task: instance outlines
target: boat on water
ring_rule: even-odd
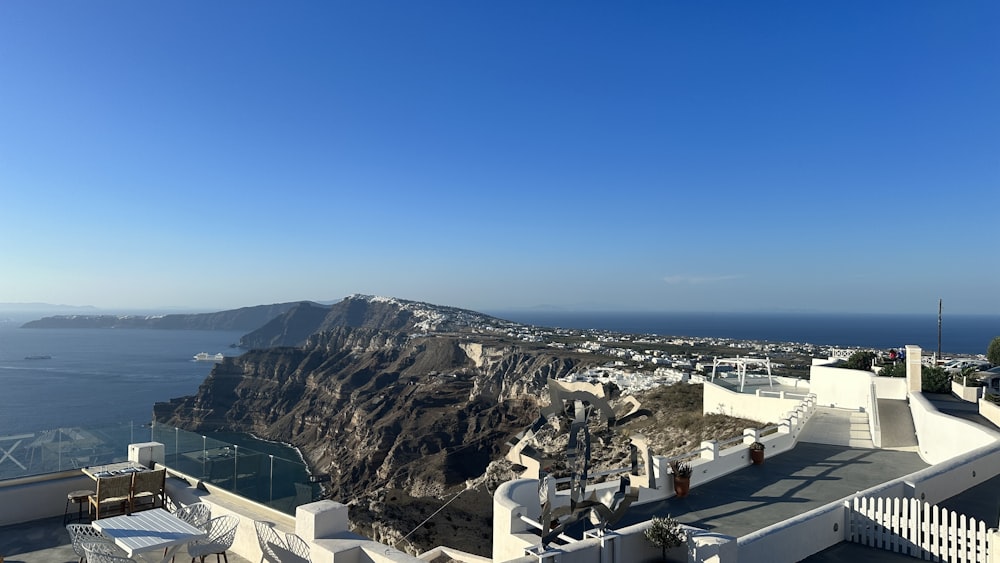
[[[223,353],[218,353],[213,355],[203,352],[194,355],[194,360],[199,361],[223,361],[224,357]]]
[[[45,360],[52,359],[52,355],[28,355],[30,356],[25,356],[24,360]]]

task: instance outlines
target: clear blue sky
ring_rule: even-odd
[[[489,311],[546,305],[580,310],[934,312],[940,297],[949,312],[1000,314],[997,211],[1000,207],[1000,3],[990,1],[722,2],[447,1],[277,2],[234,1],[104,2],[0,1],[0,302],[42,302],[115,308],[182,307],[217,309],[304,299],[332,301],[357,291]]]

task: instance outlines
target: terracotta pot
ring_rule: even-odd
[[[674,490],[676,496],[682,498],[687,496],[689,492],[690,486],[690,477],[680,477],[674,474]]]
[[[750,450],[750,456],[751,460],[754,465],[761,465],[764,461],[764,454],[765,454],[764,450]]]

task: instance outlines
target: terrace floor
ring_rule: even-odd
[[[8,526],[0,527],[0,555],[5,563],[77,563],[79,558],[72,549],[71,541],[61,516]],[[227,552],[228,562],[233,563],[251,563],[250,561],[232,552]],[[190,559],[182,548],[177,554],[176,561],[183,563]],[[155,561],[151,557],[148,561]]]
[[[800,442],[793,450],[766,459],[761,466],[751,466],[705,484],[693,487],[687,497],[646,504],[631,509],[617,527],[626,526],[668,514],[685,524],[735,537],[744,535],[884,482],[929,467],[916,453]]]

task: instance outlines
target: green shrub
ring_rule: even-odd
[[[884,366],[878,374],[879,376],[888,377],[906,377],[906,363],[902,361],[897,361],[896,363]]]
[[[871,371],[872,364],[876,357],[875,351],[859,351],[854,353],[847,359],[844,367],[848,369],[860,370],[867,371]]]
[[[990,343],[987,350],[987,360],[992,364],[996,365],[1000,365],[1000,336],[994,338]]]
[[[950,385],[951,381],[950,374],[941,367],[937,366],[931,367],[927,366],[923,366],[921,371],[922,383],[922,391],[928,393],[949,393],[951,389]]]

